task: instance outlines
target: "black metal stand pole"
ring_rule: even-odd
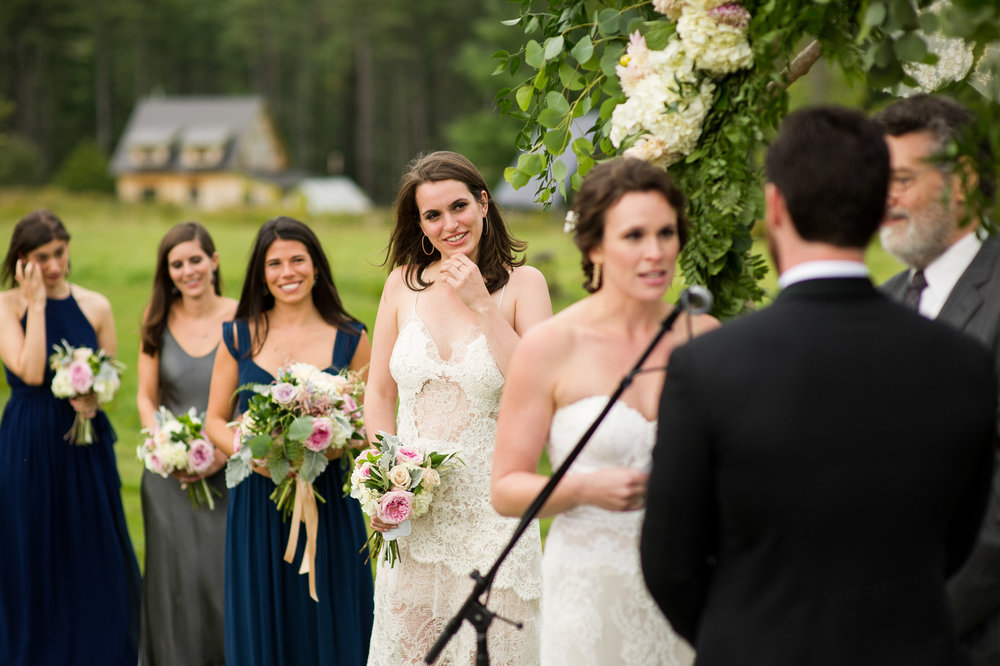
[[[489,662],[486,638],[487,630],[495,615],[487,609],[481,597],[492,585],[499,568],[561,480],[613,406],[641,370],[642,365],[662,338],[670,330],[682,311],[705,312],[711,307],[711,295],[707,290],[690,288],[683,293],[679,302],[661,323],[661,327],[629,373],[624,377],[604,408],[527,509],[507,544],[487,573],[483,576],[477,569],[470,575],[475,581],[474,588],[461,608],[449,622],[425,657],[425,663],[433,664],[447,644],[460,627],[463,620],[468,620],[477,630],[477,666],[488,666]],[[693,299],[700,299],[701,303],[695,307]]]

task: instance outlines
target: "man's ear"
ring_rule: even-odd
[[[764,186],[765,208],[765,224],[769,229],[774,230],[781,228],[787,218],[787,207],[783,196],[774,183],[768,182]]]

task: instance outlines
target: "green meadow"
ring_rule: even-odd
[[[205,224],[214,238],[220,257],[224,294],[238,298],[249,248],[255,232],[262,222],[277,215],[288,215],[309,223],[319,235],[329,258],[345,307],[369,327],[373,327],[386,269],[381,265],[391,223],[391,211],[385,207],[359,216],[311,216],[301,209],[243,209],[206,213],[153,204],[123,204],[112,198],[69,195],[55,189],[0,191],[0,235],[6,248],[14,223],[28,211],[47,207],[61,217],[71,234],[71,281],[107,295],[114,309],[118,340],[118,357],[128,365],[118,397],[106,409],[118,433],[117,456],[122,482],[122,495],[130,532],[139,560],[143,562],[144,546],[139,489],[142,468],[135,455],[140,426],[134,400],[137,380],[135,372],[141,314],[149,295],[158,244],[164,232],[178,222],[195,219]],[[584,295],[578,252],[562,231],[562,214],[558,211],[526,213],[510,212],[507,217],[515,234],[528,242],[527,261],[541,270],[547,278],[556,312]],[[900,269],[900,264],[883,252],[876,242],[869,251],[869,264],[878,283]],[[4,379],[0,377],[0,405],[5,404],[9,391]],[[764,286],[773,291],[774,275],[770,272]]]

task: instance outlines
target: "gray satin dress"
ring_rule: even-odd
[[[215,510],[194,510],[186,493],[174,477],[163,478],[146,470],[143,474],[141,486],[142,508],[145,532],[145,565],[142,604],[140,653],[140,666],[211,666],[224,664],[223,571],[228,493],[223,468],[207,481],[223,495],[215,498]],[[203,357],[190,357],[165,328],[159,356],[160,393],[162,404],[176,414],[184,413],[193,405],[200,413],[206,410],[215,351]]]

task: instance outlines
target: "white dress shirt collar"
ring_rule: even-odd
[[[819,260],[800,263],[781,274],[778,280],[778,286],[782,289],[796,283],[808,280],[826,278],[868,278],[870,274],[866,265],[861,262],[845,260]]]
[[[982,246],[982,242],[976,233],[969,233],[951,246],[924,269],[924,275],[928,286],[922,291],[919,307],[919,313],[931,320],[937,317],[958,280],[969,266]],[[911,268],[908,275],[915,273]]]

